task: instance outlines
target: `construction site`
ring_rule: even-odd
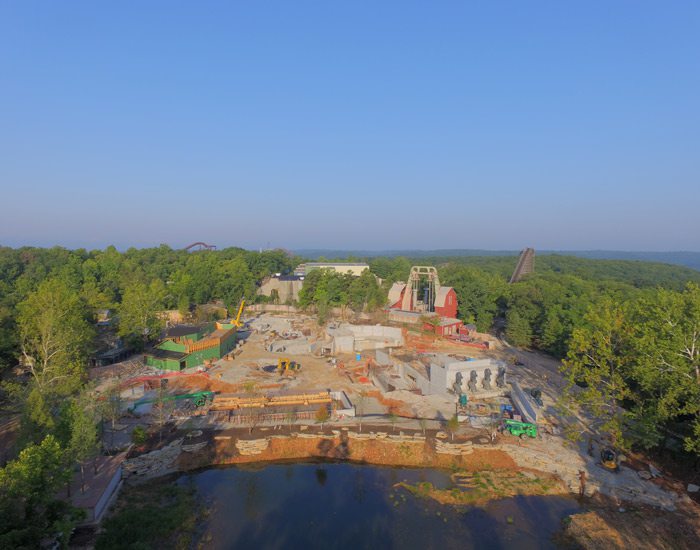
[[[315,314],[286,306],[241,304],[233,317],[208,327],[172,327],[153,352],[115,365],[93,369],[90,374],[105,397],[117,401],[120,413],[106,437],[114,451],[129,450],[123,468],[126,478],[143,479],[170,472],[214,464],[305,458],[319,456],[401,465],[448,466],[455,463],[462,468],[506,468],[541,472],[557,477],[564,492],[592,495],[597,492],[623,500],[634,499],[672,511],[682,497],[656,479],[661,476],[638,461],[611,452],[606,442],[596,438],[586,420],[556,407],[564,386],[557,361],[541,354],[516,349],[491,334],[481,334],[457,318],[458,299],[453,288],[441,286],[437,269],[431,266],[413,266],[405,283],[394,283],[389,292],[388,307],[373,315],[337,316],[321,327]],[[522,253],[514,277],[534,269],[534,252],[529,249]],[[573,429],[593,435],[575,444],[564,436]],[[201,349],[214,350],[195,365],[184,359]],[[150,437],[146,442],[134,439],[133,431],[145,428]],[[157,349],[180,355],[160,357]],[[392,451],[392,443],[403,449],[399,455]]]

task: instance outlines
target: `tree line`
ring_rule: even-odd
[[[96,347],[96,313],[103,308],[117,312],[117,333],[137,348],[159,337],[163,321],[158,315],[159,310],[175,308],[189,311],[191,305],[217,298],[231,308],[244,296],[255,297],[256,281],[271,272],[290,271],[297,262],[283,251],[251,252],[240,249],[189,253],[162,246],[157,248],[120,252],[111,246],[103,251],[28,248],[0,248],[0,404],[6,412],[19,414],[21,419],[16,458],[0,469],[0,548],[34,548],[47,536],[57,537],[64,546],[71,528],[80,517],[77,510],[56,498],[57,492],[73,478],[74,467],[78,467],[82,477],[101,450],[101,426],[110,419],[118,418],[118,391],[97,396],[87,377],[88,359]],[[20,363],[20,374],[10,375],[10,369]]]
[[[119,252],[112,247],[98,251],[28,248],[0,248],[0,368],[3,409],[22,414],[17,457],[0,471],[0,547],[30,547],[45,534],[65,531],[75,520],[74,511],[55,500],[56,490],[66,482],[74,465],[83,470],[99,451],[99,427],[114,414],[112,398],[95,399],[87,377],[87,359],[95,349],[95,312],[104,308],[117,312],[119,334],[137,348],[158,337],[163,324],[156,312],[163,309],[189,310],[192,305],[220,298],[231,309],[243,297],[253,297],[261,280],[273,272],[289,273],[301,260],[279,250],[256,253],[237,248],[189,253],[164,247]],[[685,450],[700,455],[700,304],[700,273],[676,267],[638,262],[598,261],[553,256],[537,259],[537,272],[517,284],[507,284],[516,258],[487,257],[414,259],[401,257],[368,259],[370,269],[357,278],[325,270],[311,271],[298,298],[300,307],[314,307],[323,321],[333,306],[369,311],[385,306],[388,287],[395,281],[405,281],[412,264],[437,265],[442,284],[455,287],[459,301],[458,317],[482,330],[500,332],[514,345],[540,349],[564,360],[564,373],[574,391],[569,392],[603,422],[605,428],[621,445],[662,446],[671,433],[682,438]],[[22,363],[23,375],[10,376],[9,368]]]

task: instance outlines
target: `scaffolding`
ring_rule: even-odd
[[[413,266],[410,272],[406,288],[403,294],[401,309],[405,311],[422,311],[419,306],[418,295],[420,287],[421,278],[426,277],[428,284],[424,298],[422,303],[425,312],[433,311],[435,298],[440,285],[437,269],[432,266]]]

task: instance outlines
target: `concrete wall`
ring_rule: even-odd
[[[525,420],[532,423],[536,423],[538,420],[538,412],[532,400],[528,394],[522,390],[517,381],[513,380],[510,384],[512,389],[511,394],[511,399],[513,403]]]
[[[394,340],[403,342],[402,330],[400,328],[378,325],[344,325],[343,328],[346,328],[351,331],[356,338],[380,338],[388,340]]]
[[[487,391],[483,387],[483,383],[486,369],[490,369],[491,373],[491,387],[493,391],[497,389],[496,381],[498,373],[498,368],[507,366],[504,362],[491,359],[486,359],[471,361],[456,361],[444,356],[438,356],[430,363],[430,392],[437,394],[444,393],[448,390],[452,390],[459,372],[462,376],[462,390],[466,393],[471,393],[468,388],[468,383],[471,377],[471,372],[475,370],[477,377],[477,391],[475,395]]]
[[[394,322],[410,324],[418,324],[422,322],[421,319],[422,314],[417,313],[413,312],[408,312],[397,309],[389,309],[388,312],[387,317],[389,321]]]
[[[338,401],[342,403],[342,408],[335,411],[337,415],[342,415],[351,417],[355,417],[356,413],[355,407],[350,400],[347,395],[344,391],[331,391],[330,394],[333,399]]]
[[[100,521],[108,505],[120,486],[122,475],[122,469],[120,465],[110,481],[106,489],[101,496],[92,511],[92,518],[87,518],[95,521]]]
[[[389,354],[385,351],[381,350],[376,350],[375,355],[375,361],[378,365],[387,366],[391,365],[392,361]]]
[[[351,334],[345,335],[340,334],[333,337],[333,341],[332,348],[332,354],[343,353],[353,353],[355,350],[355,339]]]
[[[397,366],[399,375],[406,381],[415,385],[419,389],[420,389],[423,395],[431,395],[431,381],[426,378],[424,373],[417,370],[410,365],[403,363],[399,363]]]
[[[349,353],[380,349],[390,347],[398,347],[403,345],[404,341],[401,329],[399,328],[376,325],[356,325],[344,324],[339,327],[334,329],[328,329],[327,334],[333,341],[331,347],[332,353]]]
[[[303,286],[303,280],[281,280],[276,277],[271,277],[264,281],[258,291],[258,294],[270,297],[272,294],[273,290],[276,290],[278,295],[280,304],[284,304],[289,301],[297,302],[300,290]]]

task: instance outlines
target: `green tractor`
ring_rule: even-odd
[[[503,428],[504,432],[509,432],[511,435],[520,437],[521,439],[525,439],[526,437],[537,438],[537,426],[531,423],[515,421],[517,420],[506,419],[503,423]]]

